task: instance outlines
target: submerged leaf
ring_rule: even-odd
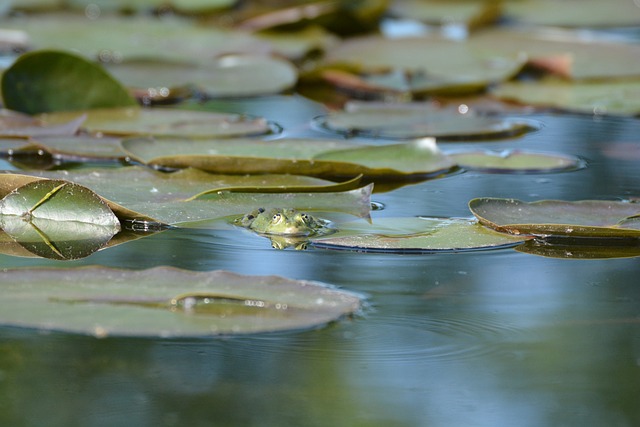
[[[120,109],[104,109],[81,112],[75,112],[48,114],[41,116],[46,123],[58,123],[84,113],[87,117],[82,127],[90,132],[118,136],[147,135],[193,137],[197,138],[212,137],[230,137],[260,135],[267,134],[273,131],[272,125],[263,118],[255,118],[237,114],[232,114],[181,110],[166,108],[124,108]]]
[[[470,201],[468,206],[481,223],[498,231],[514,234],[525,234],[581,237],[614,238],[640,238],[640,221],[635,220],[640,214],[640,205],[634,203],[596,200],[574,201],[544,200],[531,203],[513,199],[478,198]]]
[[[94,335],[101,338],[109,335],[124,336],[184,337],[241,334],[304,329],[322,326],[359,310],[362,299],[357,295],[316,282],[289,279],[276,276],[246,276],[223,271],[195,272],[165,267],[135,271],[122,270],[99,267],[74,269],[0,270],[0,280],[3,297],[0,307],[0,325],[16,326]]]
[[[330,236],[311,239],[311,245],[318,248],[353,250],[363,252],[414,253],[426,253],[444,251],[455,251],[489,249],[513,246],[530,238],[523,236],[516,237],[490,230],[471,220],[452,218],[434,218],[420,217],[418,218],[386,218],[376,219],[370,224],[362,222],[354,223],[342,223],[337,226],[339,231]]]
[[[535,152],[520,150],[506,150],[501,152],[493,151],[462,151],[448,154],[459,166],[465,169],[493,173],[551,173],[576,169],[582,167],[583,161],[577,157],[567,155]]]
[[[30,52],[22,55],[2,74],[1,87],[5,107],[18,111],[30,114],[46,112],[80,110],[102,108],[129,107],[137,106],[136,102],[121,85],[100,66],[74,54],[62,51],[45,50]]]
[[[501,138],[515,136],[539,128],[533,121],[510,119],[493,116],[481,116],[455,108],[442,108],[429,103],[407,103],[361,102],[351,101],[345,105],[344,111],[332,113],[326,116],[317,118],[316,122],[329,130],[350,136],[361,135],[367,137],[395,139],[404,139],[424,137],[437,137],[439,141],[444,140]]]

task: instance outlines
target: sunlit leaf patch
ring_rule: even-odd
[[[4,270],[0,272],[0,280],[3,297],[0,307],[0,324],[52,331],[61,331],[102,337],[109,336],[188,337],[255,333],[316,328],[354,313],[360,309],[362,301],[358,295],[337,289],[321,283],[289,279],[276,276],[247,276],[223,271],[195,272],[164,267],[147,270],[123,270],[100,267],[69,269]]]
[[[575,201],[545,200],[533,202],[526,202],[514,199],[482,198],[470,200],[469,205],[472,212],[482,224],[498,231],[514,234],[556,235],[563,236],[605,238],[640,238],[640,204],[617,201],[591,200]]]

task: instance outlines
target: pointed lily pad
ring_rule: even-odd
[[[145,92],[168,90],[183,86],[192,85],[209,97],[238,97],[255,96],[279,93],[293,87],[297,80],[297,70],[288,60],[262,55],[228,54],[209,62],[181,62],[158,59],[133,59],[108,66],[108,70],[125,85]]]
[[[514,234],[523,234],[582,237],[607,238],[640,238],[640,221],[635,220],[640,217],[640,205],[633,203],[597,200],[571,201],[548,200],[529,202],[512,199],[478,198],[470,201],[468,206],[481,223],[498,231]]]
[[[472,139],[484,139],[516,136],[540,127],[532,121],[509,119],[493,116],[483,116],[474,114],[470,112],[461,113],[457,108],[440,108],[428,103],[403,103],[359,102],[351,101],[345,105],[344,111],[332,113],[326,116],[317,118],[316,122],[321,126],[338,133],[352,136],[361,135],[366,137],[396,139],[404,139],[426,137],[437,137],[439,141],[443,140]]]
[[[45,123],[57,123],[66,121],[75,116],[83,114],[87,116],[83,126],[89,132],[115,136],[148,135],[179,136],[200,138],[207,137],[230,137],[260,135],[271,133],[275,129],[265,118],[255,118],[237,114],[230,114],[181,110],[166,108],[125,108],[121,109],[104,109],[81,112],[73,112],[41,115]]]
[[[187,337],[255,333],[316,328],[360,310],[361,299],[358,295],[330,287],[322,283],[290,279],[274,276],[246,276],[223,271],[194,272],[165,267],[160,267],[148,270],[122,270],[99,267],[71,269],[0,270],[0,280],[3,297],[0,307],[0,324],[5,325],[92,335],[99,337],[112,336]]]
[[[318,248],[349,250],[363,252],[410,253],[449,252],[510,247],[520,243],[529,238],[522,236],[512,236],[490,230],[471,220],[456,218],[386,218],[376,219],[370,224],[362,222],[356,223],[343,223],[338,225],[338,232],[330,236],[311,239],[311,245]]]
[[[580,158],[573,156],[559,154],[543,153],[519,150],[505,150],[500,152],[494,151],[473,151],[450,153],[447,154],[461,167],[465,169],[493,173],[551,173],[577,169],[583,166],[584,162]]]
[[[10,109],[30,114],[35,114],[45,112],[78,110],[100,108],[129,107],[138,105],[124,88],[100,66],[90,62],[77,55],[62,51],[45,50],[26,53],[18,58],[2,75],[1,86],[4,105]]]

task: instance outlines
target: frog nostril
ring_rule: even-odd
[[[266,210],[263,208],[258,208],[258,212],[261,213],[262,213]]]

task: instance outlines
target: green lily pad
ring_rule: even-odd
[[[213,172],[234,174],[245,173],[286,173],[333,178],[338,177],[353,177],[361,174],[368,177],[387,178],[396,178],[435,175],[447,171],[456,165],[440,152],[432,139],[425,139],[387,146],[360,146],[356,147],[348,142],[315,139],[285,139],[269,141],[247,140],[194,140],[162,138],[150,139],[135,138],[123,140],[123,148],[129,152],[133,158],[150,165],[177,168],[193,167]]]
[[[437,37],[385,38],[378,36],[369,36],[346,41],[328,53],[323,65],[327,69],[346,70],[353,76],[359,76],[359,80],[353,81],[353,89],[369,91],[362,83],[371,86],[371,91],[382,90],[419,95],[453,92],[457,93],[476,92],[493,83],[506,80],[518,73],[526,61],[526,57],[517,54],[494,51],[487,53],[480,47],[464,41],[455,41]],[[342,86],[347,88],[351,82],[342,80]]]
[[[40,176],[52,179],[64,179],[86,186],[108,201],[111,208],[119,217],[127,220],[127,224],[144,226],[145,222],[156,222],[173,225],[196,227],[210,226],[207,222],[232,215],[241,215],[260,207],[290,208],[339,212],[364,217],[369,216],[372,185],[357,188],[346,191],[338,185],[336,191],[316,193],[316,188],[336,184],[311,178],[286,176],[271,177],[266,175],[254,176],[215,175],[194,169],[187,169],[172,173],[162,173],[146,167],[125,167],[51,172],[39,172]],[[225,191],[225,187],[232,190],[248,186],[267,187],[280,187],[281,193],[266,192],[262,193]],[[287,185],[307,186],[308,191],[288,192]],[[13,174],[6,174],[8,180],[16,179]],[[4,182],[0,178],[0,191]],[[298,188],[291,191],[302,191]],[[11,188],[11,182],[6,186]]]
[[[116,78],[126,86],[150,93],[166,91],[191,84],[209,97],[241,97],[265,95],[279,93],[292,88],[297,82],[297,69],[288,60],[264,55],[228,54],[209,62],[181,62],[150,58],[142,59],[134,59],[110,65],[107,68]]]
[[[584,162],[578,157],[560,154],[542,153],[520,150],[505,150],[503,151],[468,151],[449,153],[448,154],[459,166],[465,169],[493,173],[551,173],[577,169],[583,166]]]
[[[633,203],[597,200],[571,201],[546,200],[533,202],[525,202],[513,199],[479,198],[470,201],[469,206],[472,212],[482,224],[498,231],[514,234],[524,234],[560,236],[610,238],[640,238],[640,205]]]
[[[439,141],[444,140],[501,138],[519,135],[540,127],[531,121],[511,119],[493,116],[477,115],[466,111],[460,112],[458,108],[441,108],[429,103],[396,103],[351,101],[345,105],[344,111],[332,113],[316,119],[316,123],[325,128],[338,133],[353,136],[395,139],[406,139],[424,137],[437,137]]]
[[[193,137],[197,138],[212,137],[229,137],[263,135],[275,131],[275,127],[263,118],[246,117],[245,115],[183,110],[167,108],[124,108],[120,109],[105,109],[77,112],[53,113],[40,116],[45,123],[54,123],[65,122],[72,118],[85,113],[87,118],[83,124],[83,128],[92,133],[120,136],[148,135]]]
[[[77,110],[102,108],[128,107],[137,106],[136,102],[121,85],[100,66],[90,62],[77,55],[62,51],[44,50],[27,53],[19,57],[2,75],[1,86],[4,105],[10,109],[30,114],[35,114],[44,112]]]
[[[79,129],[84,120],[84,116],[80,116],[70,122],[57,125],[49,126],[43,124],[41,120],[28,115],[9,110],[0,110],[0,137],[32,137],[46,135],[53,135],[70,136],[75,134]]]
[[[544,79],[539,81],[517,82],[518,81],[504,83],[491,90],[492,95],[505,100],[512,101],[544,108],[554,108],[567,111],[592,114],[635,115],[640,114],[640,80],[604,81],[572,82],[556,79]]]
[[[5,216],[18,217],[27,222],[36,219],[64,222],[75,222],[91,224],[111,229],[114,233],[120,230],[120,223],[110,208],[100,197],[90,190],[80,185],[62,180],[39,180],[25,184],[15,189],[0,201],[0,217]]]
[[[513,246],[527,240],[527,236],[511,236],[503,233],[499,233],[482,226],[475,221],[461,218],[435,218],[420,217],[416,218],[386,218],[376,219],[370,224],[364,222],[352,223],[343,223],[338,225],[338,232],[327,237],[311,238],[310,244],[315,248],[340,249],[364,252],[406,253],[454,252],[458,251],[501,248]]]
[[[567,0],[563,1],[551,0],[519,0],[505,2],[505,15],[510,18],[520,23],[549,26],[572,27],[610,27],[637,26],[640,21],[640,10],[636,2],[627,0],[603,2],[599,0]]]
[[[128,154],[121,148],[121,138],[104,136],[80,135],[71,137],[51,136],[36,137],[31,140],[40,150],[44,150],[58,160],[71,161],[103,160],[126,161]]]
[[[70,269],[0,270],[0,281],[3,295],[0,311],[0,324],[4,325],[100,336],[190,337],[256,333],[315,328],[359,311],[362,300],[358,295],[330,287],[322,283],[289,279],[276,276],[247,276],[223,271],[195,272],[165,267],[143,270],[120,270],[100,267]]]

